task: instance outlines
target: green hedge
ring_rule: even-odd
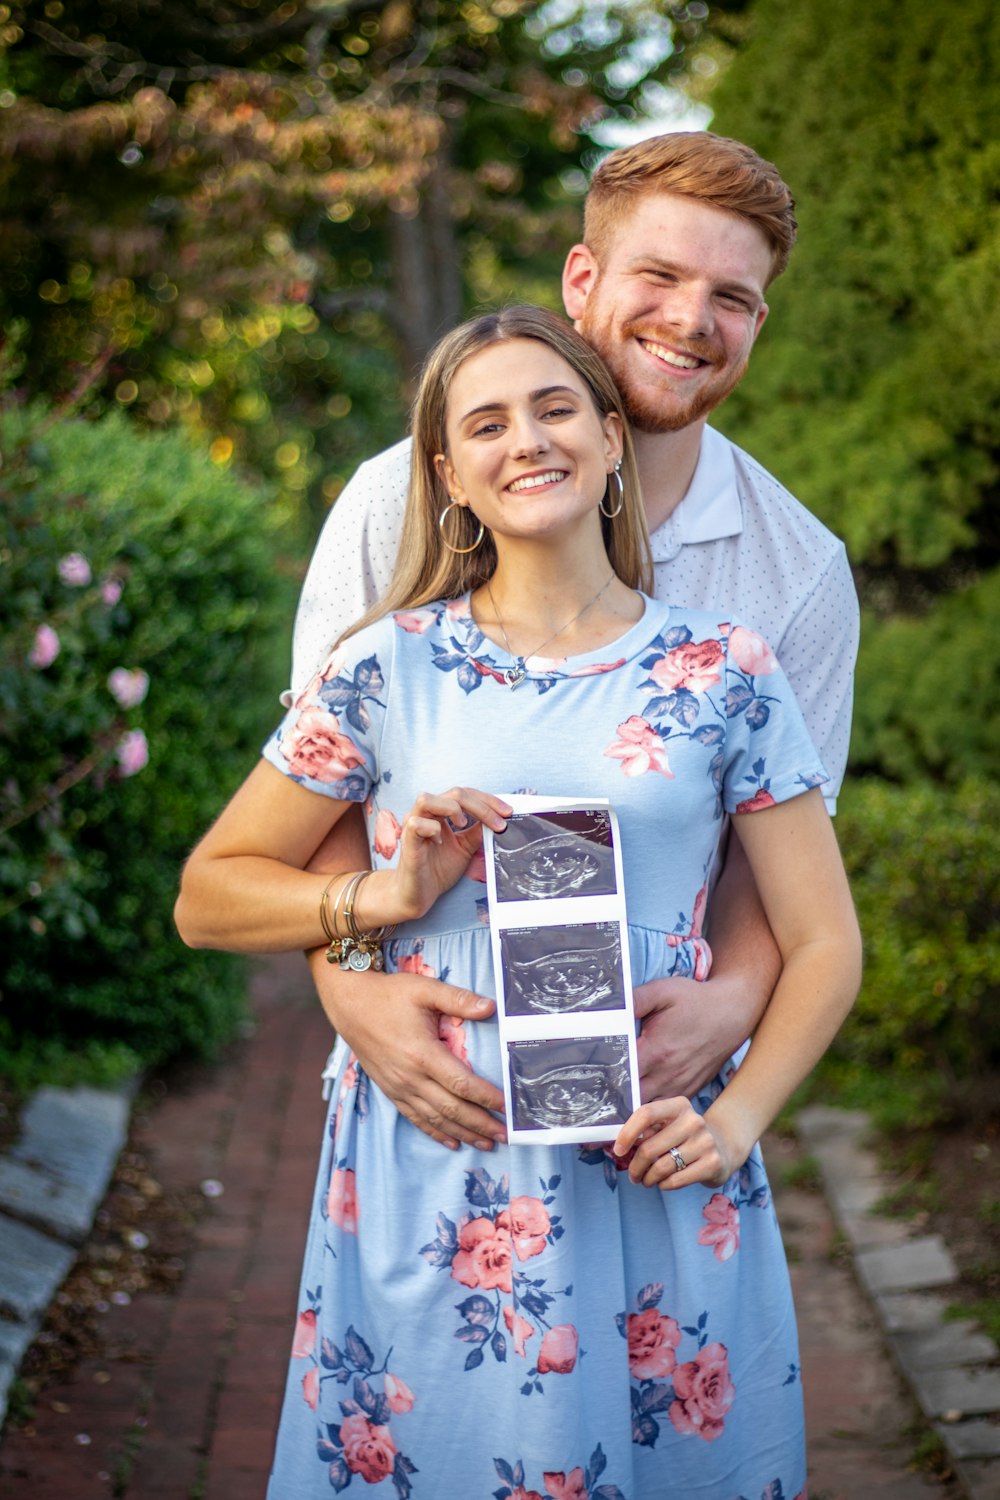
[[[171,912],[181,860],[249,767],[273,714],[293,595],[276,570],[276,518],[269,497],[228,475],[181,433],[143,434],[117,412],[99,420],[53,419],[40,409],[9,406],[2,413],[0,573],[0,1068],[23,1085],[49,1075],[106,1076],[188,1051],[210,1051],[233,1032],[242,1015],[243,971],[238,961],[185,950],[174,932]]]
[[[929,785],[895,787],[876,780],[859,780],[844,787],[836,823],[865,939],[865,971],[861,995],[819,1078],[837,1078],[846,1088],[854,1075],[878,1080],[887,1105],[891,1104],[893,1079],[905,1084],[907,1122],[914,1125],[913,1099],[921,1101],[925,1119],[995,1113],[1000,1073],[1000,861],[996,855],[1000,812],[1000,788],[990,782],[972,780],[953,790]]]

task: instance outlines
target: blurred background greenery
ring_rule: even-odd
[[[240,966],[181,948],[169,915],[180,859],[249,765],[284,682],[296,585],[321,520],[360,459],[401,435],[412,375],[435,336],[474,308],[516,297],[557,306],[561,256],[577,236],[587,175],[610,143],[697,123],[744,139],[777,164],[796,194],[802,234],[746,379],[717,420],[847,541],[865,611],[850,782],[837,823],[865,927],[869,967],[861,1002],[813,1088],[892,1102],[891,1076],[912,1118],[995,1112],[1000,1061],[1000,885],[994,831],[1000,821],[1000,531],[997,506],[1000,447],[1000,14],[987,0],[748,4],[394,0],[35,0],[0,7],[0,227],[4,249],[0,713],[0,1072],[23,1087],[44,1078],[109,1077],[189,1049],[213,1049],[240,1023]],[[115,669],[149,678],[144,697],[123,690]]]

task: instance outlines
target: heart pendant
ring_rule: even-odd
[[[505,684],[514,690],[525,679],[526,675],[525,669],[520,665],[505,669],[503,676]]]

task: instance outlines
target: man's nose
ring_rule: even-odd
[[[708,337],[714,329],[714,313],[710,289],[694,284],[671,288],[670,295],[663,300],[666,319],[686,338],[694,339]]]

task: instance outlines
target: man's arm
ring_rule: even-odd
[[[453,1149],[461,1142],[486,1150],[506,1138],[505,1126],[490,1111],[504,1115],[503,1093],[457,1059],[439,1036],[439,1018],[446,1014],[469,1022],[487,1019],[495,1009],[493,1001],[434,979],[411,974],[355,973],[328,963],[322,948],[307,957],[326,1016],[368,1074],[407,1119],[438,1142]],[[311,860],[308,869],[333,873],[369,867],[369,853],[360,809],[347,813]]]

